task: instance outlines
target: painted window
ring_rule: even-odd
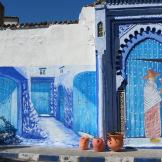
[[[97,26],[98,33],[98,37],[103,37],[104,34],[103,29],[103,23],[101,22],[99,22]]]
[[[46,68],[39,68],[40,74],[41,75],[45,75],[46,73]]]

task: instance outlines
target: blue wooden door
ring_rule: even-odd
[[[75,131],[78,132],[82,132],[87,133],[92,135],[97,136],[97,112],[96,87],[96,73],[94,72],[86,72],[78,74],[74,79],[73,84],[73,119],[74,117],[73,126]]]
[[[51,98],[50,100],[51,94],[51,83],[55,81],[53,79],[43,78],[32,78],[31,88],[31,92],[32,102],[34,106],[34,107],[40,116],[41,115],[51,115],[51,109],[50,104]]]
[[[18,102],[17,97],[18,93],[17,92],[18,88],[16,82],[8,78],[0,76],[0,116],[3,116],[7,121],[11,122],[12,125],[16,128],[17,128],[18,114]]]
[[[144,107],[144,89],[146,81],[143,77],[147,75],[147,70],[151,69],[156,72],[160,72],[160,75],[155,78],[155,83],[157,86],[157,91],[160,91],[160,88],[162,88],[162,84],[160,82],[160,78],[162,78],[162,63],[159,62],[147,61],[143,59],[149,59],[162,58],[162,44],[157,41],[153,39],[146,39],[135,46],[131,51],[126,61],[126,75],[127,79],[126,94],[126,127],[125,129],[127,138],[138,138],[136,137],[144,138],[145,136],[145,130]]]

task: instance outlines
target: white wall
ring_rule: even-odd
[[[13,24],[17,25],[18,23],[18,18],[14,17],[16,18],[12,17],[3,17],[3,24],[7,25],[8,24],[12,25]]]
[[[84,7],[80,15],[79,22],[78,24],[64,24],[50,25],[49,28],[26,29],[22,29],[10,30],[11,29],[4,30],[0,30],[0,66],[41,66],[64,65],[95,65],[95,39],[94,41],[95,33],[95,12],[93,7]]]

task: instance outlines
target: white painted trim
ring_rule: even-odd
[[[121,4],[113,5],[107,4],[107,8],[110,9],[123,8],[137,8],[150,7],[162,7],[162,6],[161,2],[160,4],[158,3],[151,4],[153,3],[149,4]]]

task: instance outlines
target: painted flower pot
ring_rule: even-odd
[[[123,134],[120,133],[120,132],[117,132],[113,133],[109,133],[108,135],[108,139],[107,144],[109,148],[113,151],[120,151],[123,146]]]
[[[79,147],[81,150],[87,150],[88,149],[89,141],[89,137],[83,136],[80,138]]]
[[[94,138],[92,142],[93,148],[94,151],[98,152],[102,152],[104,150],[105,144],[103,139],[101,138]]]

